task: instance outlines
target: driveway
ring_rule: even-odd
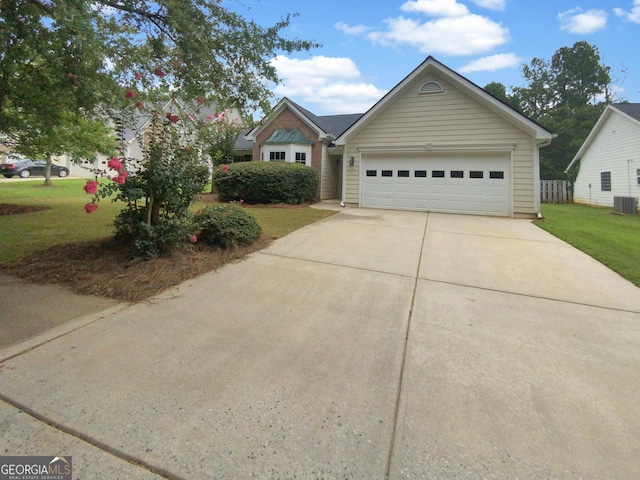
[[[0,451],[8,455],[72,455],[76,478],[189,479],[280,478],[444,479],[451,478],[603,479],[640,478],[640,290],[594,260],[524,220],[407,212],[349,209],[289,235],[243,261],[188,282],[145,303],[119,307],[77,319],[63,331],[0,352]]]

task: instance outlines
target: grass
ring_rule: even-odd
[[[614,215],[611,208],[594,207],[575,204],[556,205],[552,204],[543,204],[542,209],[544,220],[535,222],[539,227],[572,245],[591,256],[630,281],[640,288],[640,215]]]
[[[9,204],[47,206],[52,209],[37,212],[14,215],[0,215],[0,244],[4,245],[0,263],[7,263],[56,245],[94,240],[110,236],[113,232],[113,220],[122,208],[122,204],[112,202],[108,199],[102,200],[98,211],[88,215],[82,207],[92,198],[81,189],[86,179],[75,179],[53,180],[53,187],[42,187],[43,179],[38,180],[9,182],[0,183],[0,204]],[[258,220],[265,234],[273,238],[280,238],[306,225],[321,219],[334,212],[315,209],[305,206],[262,206],[251,210]],[[201,202],[195,204],[194,208],[200,208],[205,203]]]
[[[263,230],[263,236],[250,247],[224,250],[210,248],[200,244],[187,244],[168,255],[148,261],[130,264],[126,255],[127,248],[117,244],[112,240],[114,218],[121,210],[123,204],[101,200],[99,210],[91,214],[85,213],[83,207],[91,198],[82,189],[86,179],[54,180],[54,187],[42,187],[42,180],[7,182],[0,183],[0,211],[18,211],[26,213],[0,215],[0,242],[3,246],[0,270],[37,283],[54,283],[67,286],[77,293],[104,296],[131,302],[139,301],[184,281],[243,258],[250,253],[265,247],[274,239],[333,214],[333,211],[313,209],[308,206],[265,206],[249,207],[258,220]],[[212,196],[205,194],[193,209],[200,208],[214,200]],[[31,207],[51,207],[45,210],[30,212]],[[16,209],[15,205],[30,207]]]

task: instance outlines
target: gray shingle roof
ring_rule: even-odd
[[[617,104],[613,104],[612,106],[633,118],[640,121],[640,103],[621,103]]]
[[[358,120],[363,114],[363,113],[320,116],[316,115],[292,101],[288,100],[314,123],[325,132],[332,135],[337,138],[339,136]]]

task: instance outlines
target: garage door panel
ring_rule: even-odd
[[[510,161],[504,157],[482,155],[477,158],[471,157],[457,157],[442,159],[406,158],[363,158],[363,168],[367,175],[362,175],[362,206],[367,207],[493,215],[508,216],[510,211]]]

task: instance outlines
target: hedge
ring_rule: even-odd
[[[250,204],[261,204],[278,203],[297,204],[315,201],[319,177],[317,171],[310,167],[296,163],[274,162],[241,162],[216,168],[213,175],[213,186],[222,202],[241,201]]]

